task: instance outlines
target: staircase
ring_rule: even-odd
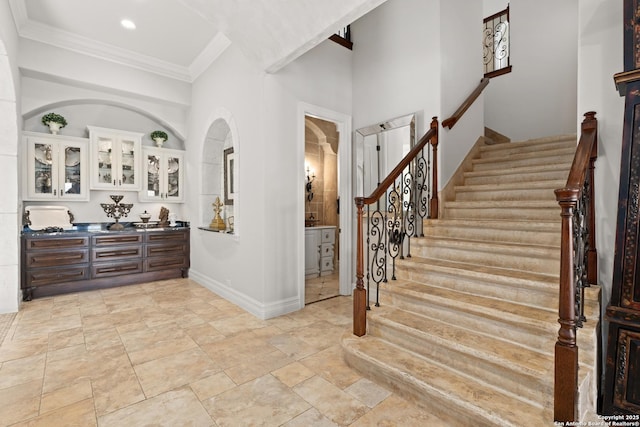
[[[470,172],[464,172],[464,184],[455,188],[455,200],[444,202],[443,219],[427,221],[424,226],[425,238],[411,239],[411,257],[398,261],[397,280],[381,284],[380,305],[367,313],[368,334],[360,338],[347,332],[342,341],[346,361],[364,375],[407,397],[442,419],[442,426],[553,426],[554,347],[558,330],[558,298],[560,239],[560,210],[553,190],[564,186],[576,148],[576,136],[560,136],[526,141],[482,146]],[[599,287],[587,288],[586,318],[590,320],[578,331],[580,410],[581,415],[595,408],[597,377],[597,320],[599,316]]]

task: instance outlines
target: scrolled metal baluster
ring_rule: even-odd
[[[404,185],[403,190],[403,199],[402,204],[404,235],[407,239],[406,245],[407,251],[406,258],[411,258],[411,237],[415,235],[417,238],[417,219],[415,213],[414,193],[415,181],[414,174],[410,164],[408,171],[405,175],[403,181]]]
[[[392,269],[392,280],[396,280],[395,273],[395,264],[396,258],[400,255],[403,238],[402,221],[402,205],[401,192],[402,180],[398,184],[394,183],[394,185],[389,191],[387,196],[388,200],[387,211],[387,222],[386,227],[388,234],[388,254],[391,259]]]
[[[370,237],[371,235],[370,229],[371,225],[370,217],[371,219],[370,205],[367,205],[367,221],[366,244],[365,246],[366,250],[366,255],[367,259],[366,264],[366,282],[367,296],[366,309],[371,311],[370,304],[370,281],[371,277],[370,273],[371,253],[370,247],[371,241]]]
[[[376,299],[375,306],[379,307],[379,289],[380,283],[386,279],[387,269],[386,260],[387,256],[386,233],[386,223],[384,215],[380,210],[376,210],[371,215],[369,219],[371,224],[370,236],[372,240],[368,249],[372,252],[370,267],[371,278],[376,285]]]
[[[430,168],[430,163],[427,151],[427,158],[425,158],[425,150],[423,149],[420,156],[416,158],[415,163],[416,174],[415,181],[415,208],[417,216],[420,217],[422,223],[429,215],[429,202],[430,196],[428,179]],[[419,227],[421,237],[424,237],[423,227]]]

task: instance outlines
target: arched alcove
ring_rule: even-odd
[[[68,125],[60,132],[66,135],[82,137],[88,137],[87,125],[140,132],[144,133],[143,140],[143,145],[155,145],[149,135],[153,130],[163,130],[169,135],[164,147],[185,150],[184,138],[176,129],[161,119],[152,114],[137,107],[122,103],[109,100],[91,99],[76,99],[57,102],[39,107],[23,114],[23,130],[48,133],[48,129],[41,122],[41,116],[49,112],[55,112],[67,118]]]
[[[213,203],[219,197],[224,206],[220,214],[225,223],[226,231],[239,236],[239,214],[238,157],[238,148],[237,133],[234,120],[228,112],[224,111],[219,113],[212,122],[205,136],[202,155],[201,214],[201,222],[204,227],[208,227],[214,217]]]

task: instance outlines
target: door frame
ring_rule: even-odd
[[[339,291],[341,295],[351,295],[355,282],[353,269],[354,251],[352,233],[353,192],[352,185],[352,117],[348,115],[322,107],[311,104],[300,102],[298,106],[298,125],[297,164],[300,165],[298,176],[299,188],[303,188],[306,181],[304,166],[305,146],[305,116],[311,116],[335,123],[339,134],[338,157],[338,192],[340,200],[339,241],[340,252],[339,271]],[[299,299],[300,308],[304,307],[305,303],[304,246],[304,231],[305,201],[304,197],[298,197],[296,205],[297,209],[297,223],[299,247],[298,267]]]

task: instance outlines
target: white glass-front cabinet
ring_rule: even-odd
[[[143,187],[139,195],[139,200],[150,201],[164,200],[170,202],[182,202],[184,199],[183,189],[184,171],[184,152],[177,150],[148,147],[143,147]]]
[[[24,157],[26,163],[23,169],[25,190],[24,194],[25,200],[89,200],[88,171],[88,140],[83,138],[28,132],[23,132],[25,152]]]
[[[132,132],[91,126],[87,126],[90,134],[91,158],[91,178],[90,183],[91,189],[100,190],[106,190],[117,189],[121,191],[139,191],[141,187],[140,158],[141,154],[141,140],[143,133]]]

